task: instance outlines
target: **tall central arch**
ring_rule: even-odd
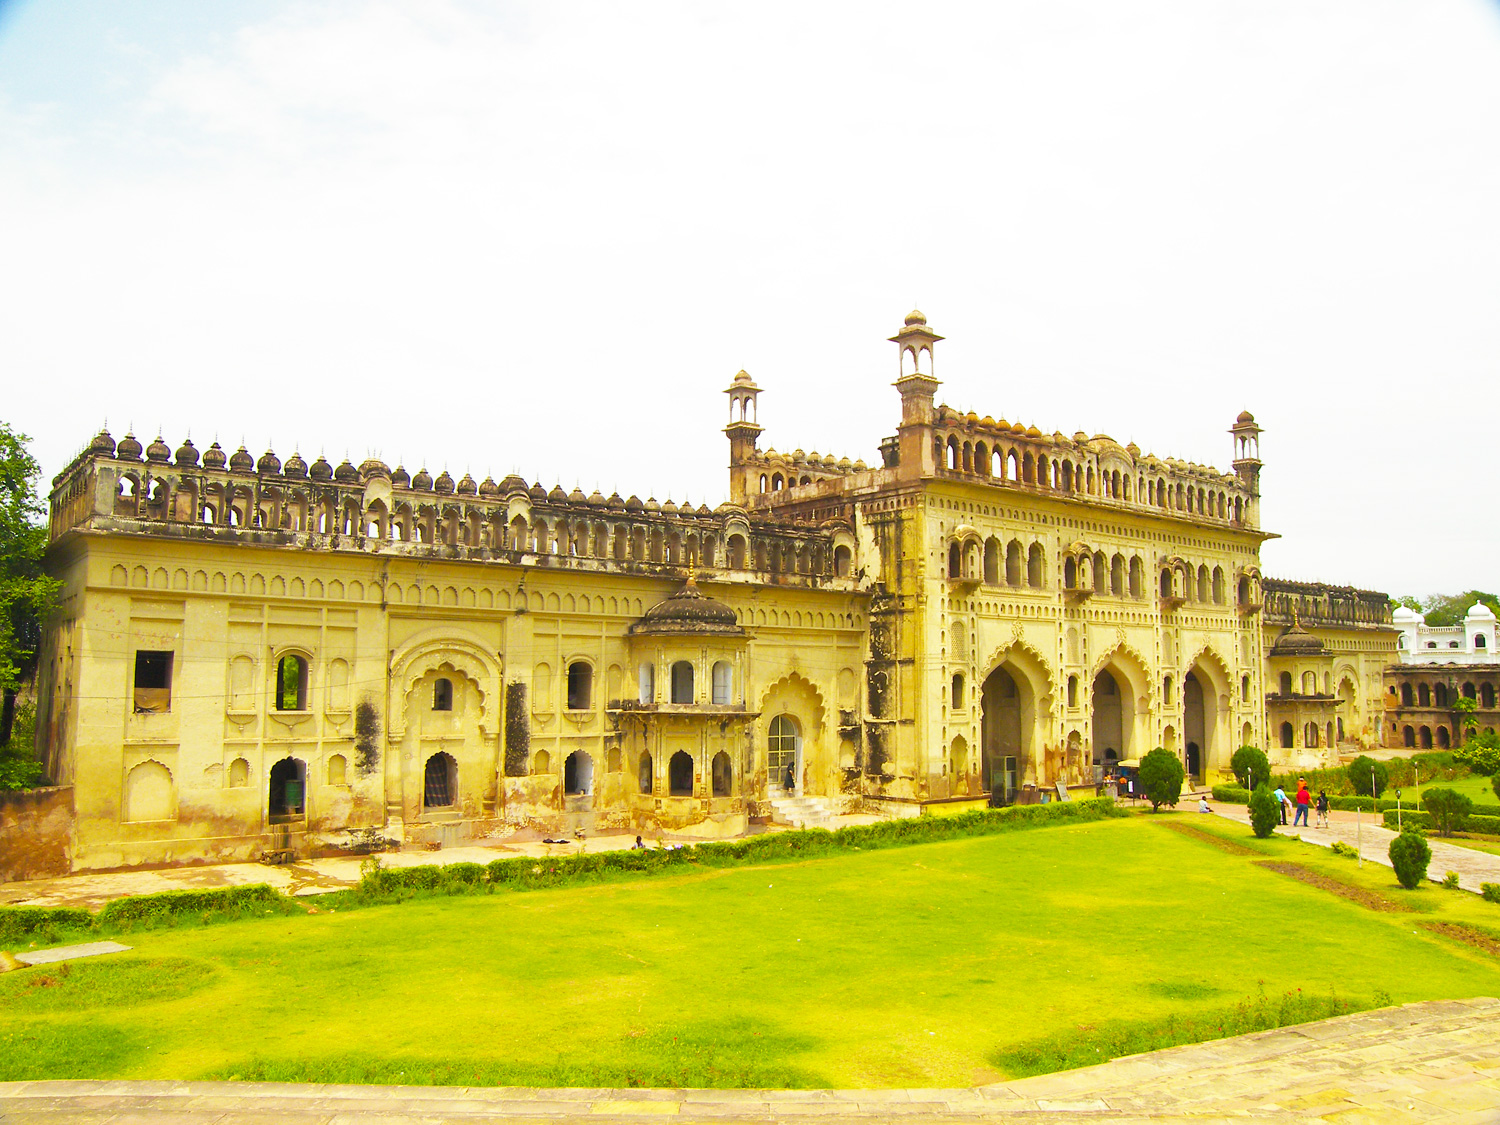
[[[1035,678],[1014,659],[1007,659],[992,670],[981,686],[981,731],[980,764],[981,779],[986,791],[1001,803],[1013,803],[1022,787],[1037,782],[1035,745],[1040,690]]]
[[[1133,708],[1130,703],[1128,682],[1124,683],[1107,667],[1095,675],[1091,695],[1093,764],[1108,769],[1120,761],[1132,757],[1130,744],[1133,731]]]

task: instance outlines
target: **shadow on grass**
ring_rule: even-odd
[[[591,1088],[655,1087],[660,1088],[820,1088],[832,1085],[825,1076],[787,1061],[814,1048],[818,1042],[809,1036],[792,1034],[765,1021],[742,1018],[629,1032],[612,1042],[559,1051],[551,1062],[520,1061],[513,1058],[475,1055],[436,1058],[410,1054],[382,1057],[353,1051],[312,1058],[255,1056],[242,1063],[219,1068],[202,1077],[215,1079],[362,1084],[560,1087]],[[509,1051],[497,1045],[497,1055]]]
[[[1284,1027],[1389,1005],[1390,997],[1382,991],[1366,1001],[1336,996],[1311,996],[1298,989],[1274,998],[1261,994],[1233,1006],[1188,1014],[1171,1013],[1145,1021],[1117,1021],[1078,1028],[999,1049],[987,1056],[987,1062],[1012,1079],[1099,1064],[1120,1057]]]

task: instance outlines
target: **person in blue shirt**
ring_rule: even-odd
[[[1284,827],[1287,823],[1287,798],[1283,788],[1278,785],[1273,794],[1277,801],[1280,811],[1280,822]]]

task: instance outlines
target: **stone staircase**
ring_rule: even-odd
[[[831,829],[836,812],[832,802],[825,798],[806,796],[787,795],[784,791],[773,790],[769,798],[773,810],[771,818],[773,823],[799,828],[825,827]]]

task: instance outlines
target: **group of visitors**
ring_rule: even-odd
[[[1314,807],[1318,816],[1316,827],[1328,828],[1328,815],[1330,804],[1326,791],[1321,789],[1315,800],[1311,794],[1305,779],[1299,777],[1297,790],[1293,798],[1289,799],[1283,787],[1278,786],[1274,792],[1280,811],[1281,824],[1286,827],[1288,810],[1294,810],[1292,826],[1309,827],[1309,810]]]

